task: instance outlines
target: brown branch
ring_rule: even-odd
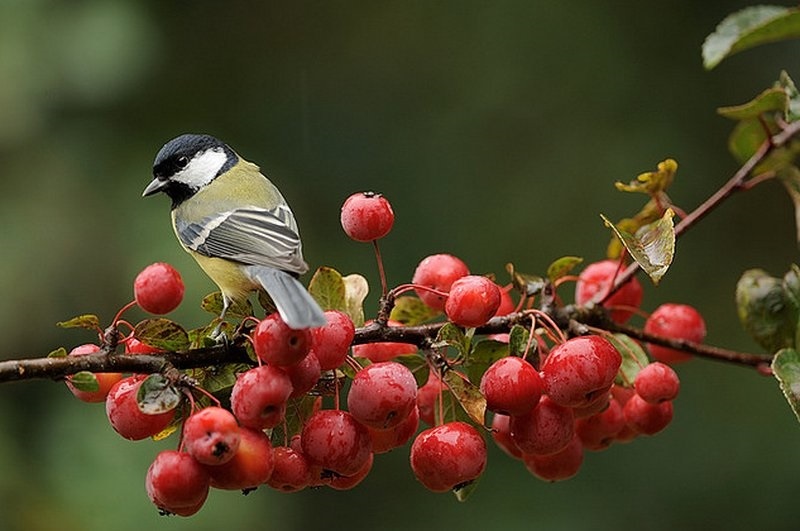
[[[746,182],[747,178],[755,167],[765,159],[772,151],[783,146],[796,135],[800,132],[800,120],[788,125],[778,134],[764,141],[758,149],[735,173],[725,184],[678,223],[674,230],[676,239],[680,237],[716,208],[736,191],[747,189]],[[639,265],[634,261],[623,272],[619,274],[613,286],[604,295],[597,303],[602,304],[634,276],[639,272]]]

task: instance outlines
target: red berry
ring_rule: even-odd
[[[140,341],[134,337],[129,337],[125,342],[125,354],[152,354],[164,352],[161,350],[150,346]]]
[[[706,333],[706,324],[698,311],[689,305],[670,303],[665,303],[658,307],[648,318],[644,327],[644,331],[651,334],[673,339],[681,339],[699,343],[705,339]],[[652,356],[659,361],[671,364],[690,360],[693,356],[679,350],[648,343],[648,348]]]
[[[271,365],[283,367],[292,365],[301,361],[308,353],[312,343],[312,335],[310,329],[292,329],[283,320],[277,312],[269,315],[259,322],[253,333],[253,343],[256,354],[262,361]]]
[[[555,347],[542,364],[542,374],[548,396],[557,403],[570,407],[586,407],[608,392],[622,363],[621,355],[609,341],[599,335],[575,337]]]
[[[412,283],[418,285],[448,293],[452,285],[457,279],[469,275],[469,270],[465,263],[458,258],[448,254],[436,254],[424,258],[418,265],[412,279]],[[430,307],[437,310],[444,310],[447,297],[422,289],[417,289],[416,293],[422,301]]]
[[[491,428],[491,434],[493,439],[501,450],[511,457],[517,459],[522,459],[523,453],[513,439],[511,435],[510,426],[510,416],[498,413],[493,416]]]
[[[388,429],[377,429],[367,426],[370,436],[373,454],[385,453],[393,449],[401,446],[407,443],[416,432],[419,425],[419,411],[415,404],[410,413],[402,422],[395,426]]]
[[[387,235],[390,231],[394,222],[394,213],[388,200],[381,195],[373,192],[354,193],[344,201],[341,211],[341,224],[345,232],[351,239],[362,242],[367,242],[379,239]]]
[[[350,476],[357,473],[364,465],[371,455],[369,431],[348,412],[339,410],[322,410],[313,414],[307,421],[302,430],[301,437],[301,443],[302,451],[312,465],[317,465],[330,472],[344,476]]]
[[[502,287],[498,285],[498,289],[500,290],[501,299],[500,304],[494,315],[498,317],[507,315],[514,312],[516,309],[516,305],[513,301],[509,292],[511,287]]]
[[[372,469],[374,459],[374,455],[371,453],[368,459],[361,469],[354,474],[347,476],[335,475],[328,479],[326,483],[329,487],[339,491],[349,490],[355,487],[363,481]]]
[[[451,286],[449,294],[445,304],[445,311],[450,321],[460,326],[467,327],[477,327],[484,324],[495,315],[500,304],[501,299],[500,290],[494,282],[483,276],[469,275],[456,279]]]
[[[620,262],[613,260],[604,260],[588,265],[580,274],[576,286],[575,302],[579,305],[584,305],[593,300],[597,294],[600,298],[611,288],[620,268]],[[609,309],[611,319],[617,323],[624,323],[634,314],[634,309],[640,306],[643,296],[643,289],[638,280],[634,277],[624,285],[603,303],[603,306]]]
[[[546,455],[526,454],[523,459],[527,469],[535,476],[545,481],[555,482],[568,479],[576,475],[582,465],[583,459],[583,449],[580,439],[576,436],[561,450],[555,453]]]
[[[652,435],[661,431],[670,423],[673,417],[673,405],[671,401],[667,401],[656,404],[652,404],[646,401],[637,394],[633,394],[624,406],[623,411],[627,424],[630,426],[638,433],[646,435]]]
[[[122,379],[122,373],[93,373],[98,385],[97,391],[84,391],[75,387],[71,381],[71,377],[67,377],[65,381],[67,386],[74,396],[83,401],[89,403],[95,403],[104,402],[110,390],[116,383]],[[78,356],[96,353],[100,351],[100,347],[94,344],[84,344],[72,349],[69,354],[71,356]]]
[[[510,421],[510,430],[512,439],[525,454],[549,454],[557,452],[564,448],[572,440],[574,433],[574,417],[571,409],[560,405],[550,399],[546,396],[542,396],[538,405],[525,415],[511,416]]]
[[[371,364],[358,371],[352,381],[347,399],[348,409],[354,418],[366,426],[378,429],[386,429],[396,426],[406,419],[416,405],[417,383],[412,373],[406,366],[391,361]]]
[[[436,406],[440,403],[440,398],[442,394],[448,392],[447,386],[438,375],[431,371],[425,384],[418,389],[417,394],[417,404],[419,411],[419,415],[421,420],[432,426],[436,424],[435,419]]]
[[[672,400],[677,397],[680,388],[680,384],[678,376],[672,368],[665,364],[660,362],[654,362],[641,369],[636,376],[634,382],[635,392],[646,401],[652,403],[657,403],[665,401]]]
[[[463,487],[477,479],[485,469],[487,457],[486,443],[480,433],[472,426],[463,422],[457,421],[444,424],[422,431],[412,443],[410,454],[410,464],[415,477],[428,489],[434,492],[445,492]]]
[[[271,476],[266,482],[270,487],[283,492],[296,492],[302,490],[309,485],[311,478],[311,468],[306,458],[302,453],[287,446],[273,448],[274,466]]]
[[[509,356],[496,361],[489,367],[481,378],[480,389],[487,402],[487,410],[508,415],[517,415],[527,413],[538,403],[542,393],[544,385],[539,374],[531,364],[519,357]]]
[[[117,382],[108,393],[106,400],[106,410],[107,416],[113,428],[123,437],[130,440],[140,440],[157,434],[164,430],[174,418],[175,411],[171,411],[155,414],[146,414],[138,407],[137,394],[145,376],[139,375],[124,378]]]
[[[327,321],[326,325],[312,329],[312,349],[318,359],[322,371],[335,369],[344,363],[355,334],[355,327],[350,317],[342,312],[328,309],[325,313]]]
[[[153,503],[163,511],[184,516],[190,516],[199,510],[205,501],[209,492],[210,478],[207,470],[188,454],[171,450],[166,450],[159,453],[148,469],[145,482],[148,496]]]
[[[616,438],[626,425],[622,407],[618,401],[612,399],[608,403],[606,408],[602,411],[591,416],[577,419],[575,423],[575,430],[582,443],[584,448],[597,451],[607,448]]]
[[[229,461],[237,451],[240,443],[240,428],[233,414],[227,410],[220,407],[212,406],[203,409],[189,416],[183,424],[183,442],[185,450],[200,463],[211,465],[218,465]]]
[[[277,367],[265,365],[248,370],[239,375],[233,387],[230,397],[231,409],[241,425],[255,429],[271,428],[277,426],[284,419],[287,401],[292,391],[291,381],[286,372]]]
[[[274,465],[273,452],[269,438],[264,432],[243,427],[240,430],[240,442],[239,447],[232,458],[228,461],[222,464],[205,467],[211,477],[211,487],[227,490],[245,490],[255,488],[264,483],[270,478]]]
[[[134,293],[137,304],[145,311],[155,314],[165,314],[171,312],[181,303],[184,293],[184,285],[180,275],[171,265],[164,263],[155,263],[148,266],[138,274],[134,282]]]
[[[401,355],[417,352],[418,348],[414,344],[393,342],[379,342],[375,343],[368,343],[353,346],[353,354],[354,356],[368,359],[373,362],[382,362],[389,361]],[[402,326],[400,322],[389,320],[386,324],[391,327]],[[373,321],[369,321],[365,324],[369,324]]]
[[[296,364],[283,368],[289,377],[293,388],[290,398],[300,397],[313,389],[321,376],[320,362],[314,352],[310,351],[303,360]]]

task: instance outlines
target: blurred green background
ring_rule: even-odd
[[[388,195],[397,215],[395,230],[381,243],[391,284],[407,281],[420,258],[438,251],[461,256],[475,272],[495,272],[503,280],[505,263],[539,274],[557,257],[573,253],[594,261],[602,256],[609,234],[597,214],[618,218],[636,211],[641,198],[617,193],[613,187],[673,156],[681,165],[671,197],[688,211],[736,171],[725,145],[732,124],[714,114],[717,106],[744,102],[774,81],[783,68],[800,79],[798,43],[776,44],[735,56],[710,73],[701,69],[700,43],[725,15],[751,3],[738,1],[592,2],[523,1],[259,2],[234,1],[0,0],[0,294],[0,359],[39,356],[93,339],[90,334],[57,329],[54,322],[91,311],[107,321],[132,295],[132,278],[147,263],[167,260],[183,272],[188,297],[173,317],[192,327],[209,319],[196,304],[214,286],[179,248],[169,227],[167,199],[140,199],[155,154],[164,142],[185,131],[214,133],[262,167],[282,189],[300,221],[308,263],[361,273],[378,285],[370,247],[347,240],[337,223],[340,204],[353,191],[372,189]],[[259,529],[530,529],[796,529],[800,429],[773,381],[746,369],[699,360],[679,368],[683,385],[673,424],[662,434],[588,455],[579,476],[563,484],[545,485],[494,448],[481,484],[467,504],[423,490],[407,466],[407,447],[380,457],[367,481],[351,492],[316,490],[287,496],[263,488],[249,495],[214,491],[201,513],[189,519],[160,518],[145,496],[142,479],[153,455],[177,441],[131,443],[118,437],[105,422],[103,407],[78,403],[60,383],[32,382],[0,385],[0,529],[8,530]],[[671,299],[696,305],[706,316],[710,343],[741,350],[759,350],[739,328],[733,304],[734,283],[745,268],[760,266],[778,276],[798,259],[792,205],[779,185],[770,183],[733,198],[679,242],[674,266],[659,288],[647,287],[646,310]],[[374,311],[377,297],[373,288],[367,313]]]

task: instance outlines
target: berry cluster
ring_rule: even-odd
[[[410,467],[420,483],[433,492],[463,491],[483,473],[487,460],[487,434],[509,455],[522,461],[533,475],[551,482],[575,476],[587,452],[662,431],[671,421],[680,381],[670,365],[688,358],[685,353],[660,345],[649,345],[652,363],[636,341],[589,326],[582,335],[566,337],[549,314],[540,308],[535,290],[524,289],[515,303],[509,286],[500,286],[493,277],[473,274],[463,260],[449,254],[435,254],[420,260],[409,284],[399,285],[384,297],[392,306],[375,323],[367,322],[363,330],[379,328],[398,341],[358,341],[357,316],[343,308],[327,308],[325,327],[296,330],[288,327],[276,312],[259,319],[245,315],[233,339],[245,336],[252,362],[167,374],[78,373],[67,379],[67,386],[80,400],[105,403],[109,424],[124,438],[134,440],[180,433],[177,449],[158,453],[146,474],[146,494],[162,512],[188,516],[200,510],[211,488],[246,491],[265,485],[285,493],[321,486],[342,490],[357,486],[371,470],[375,456],[410,443]],[[608,260],[588,265],[576,279],[575,304],[583,308],[601,302],[612,322],[623,323],[639,312],[643,290],[635,278],[608,296],[621,263]],[[373,242],[389,233],[395,218],[388,200],[377,193],[351,195],[342,207],[341,220],[345,232],[357,241]],[[149,313],[164,314],[180,305],[184,289],[179,274],[167,264],[152,264],[138,275],[134,284],[135,304]],[[653,336],[698,342],[704,339],[705,326],[699,313],[686,305],[664,304],[648,317],[643,330]],[[156,354],[166,349],[158,337],[149,336],[139,324],[121,340],[127,355]],[[403,334],[388,334],[406,327],[430,331],[430,341],[403,342]],[[72,357],[99,353],[102,347],[88,343],[72,350]],[[564,306],[555,293],[559,283],[553,281],[549,303]],[[117,316],[115,326],[128,324]]]

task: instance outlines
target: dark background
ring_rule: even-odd
[[[775,44],[732,57],[711,73],[702,69],[699,46],[722,18],[748,2],[400,1],[389,2],[103,1],[10,0],[0,3],[0,295],[0,359],[36,356],[91,340],[91,334],[58,329],[53,323],[89,311],[108,321],[132,296],[132,279],[148,263],[167,260],[181,271],[187,286],[186,300],[172,316],[191,327],[209,319],[196,303],[214,287],[173,239],[165,198],[140,199],[156,151],[170,138],[186,131],[216,134],[263,168],[283,190],[300,221],[308,263],[366,275],[373,286],[366,313],[374,312],[378,280],[370,247],[347,240],[337,223],[340,204],[354,190],[378,190],[391,199],[397,218],[394,231],[381,243],[391,284],[408,281],[418,260],[436,251],[460,255],[474,272],[503,275],[507,261],[526,272],[543,273],[552,259],[569,254],[601,259],[609,236],[598,213],[617,219],[636,211],[642,198],[615,192],[613,181],[630,179],[672,156],[680,165],[671,198],[688,211],[714,191],[737,169],[725,146],[732,124],[714,113],[717,106],[744,102],[774,82],[783,68],[799,79],[798,43]],[[60,383],[40,382],[5,384],[0,392],[0,528],[13,530],[258,529],[620,529],[794,529],[800,432],[774,381],[743,368],[699,360],[678,368],[683,386],[672,425],[662,434],[588,455],[580,475],[564,484],[544,484],[494,448],[481,484],[467,504],[423,490],[407,466],[407,447],[378,458],[368,480],[350,493],[319,490],[287,495],[262,489],[249,495],[214,491],[202,512],[188,520],[159,518],[143,491],[145,469],[160,448],[176,447],[175,437],[161,443],[124,441],[107,425],[102,406],[78,403]],[[734,284],[743,270],[758,266],[780,275],[798,258],[792,206],[779,184],[769,183],[731,199],[679,242],[674,265],[659,288],[647,287],[645,310],[671,300],[694,304],[707,317],[709,343],[749,352],[759,349],[739,328],[733,302]]]

